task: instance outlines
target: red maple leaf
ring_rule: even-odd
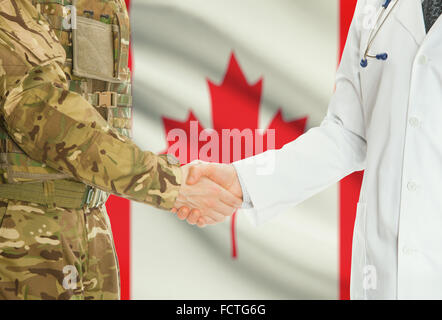
[[[213,138],[201,140],[200,135],[205,130],[191,110],[186,121],[182,122],[162,117],[168,139],[168,153],[174,154],[183,164],[199,159],[205,161],[230,163],[245,158],[246,154],[246,137],[240,140],[240,150],[232,143],[232,137],[228,137],[230,146],[226,147],[228,151],[223,153],[226,143],[223,133],[226,130],[239,132],[247,129],[252,137],[248,142],[250,148],[250,142],[253,146],[247,156],[258,154],[270,148],[279,149],[287,143],[296,139],[305,132],[307,117],[287,122],[283,119],[281,108],[276,114],[264,134],[258,130],[259,112],[261,102],[263,79],[261,78],[254,84],[250,86],[234,54],[232,53],[227,71],[223,81],[219,86],[207,79],[211,96],[212,116],[213,123],[211,132],[217,136],[218,142],[217,148],[211,148],[211,152],[204,152]],[[231,226],[232,240],[232,256],[236,259],[235,214],[232,218]],[[180,154],[181,150],[172,151],[180,139],[185,140],[185,154]],[[269,143],[269,131],[273,131],[274,144]],[[180,132],[179,138],[173,132]],[[170,139],[170,133],[177,138]],[[262,142],[256,145],[256,141]]]
[[[245,129],[251,129],[254,141],[261,139],[263,143],[262,148],[257,148],[253,143],[253,155],[258,154],[268,149],[267,130],[263,137],[260,132],[255,131],[258,127],[260,103],[261,105],[263,79],[261,77],[255,84],[250,85],[240,67],[234,54],[232,53],[227,71],[223,82],[219,85],[207,80],[211,96],[212,116],[213,123],[212,128],[222,140],[223,136],[223,130],[230,130],[237,129],[241,131]],[[175,129],[180,129],[185,133],[187,149],[187,156],[183,157],[177,151],[174,155],[178,157],[183,164],[199,159],[205,161],[212,160],[204,156],[200,157],[200,152],[208,142],[199,139],[191,141],[192,137],[198,136],[205,130],[191,110],[187,120],[183,122],[162,117],[167,137]],[[273,129],[275,134],[275,148],[278,149],[297,138],[305,132],[307,117],[287,122],[283,118],[280,108],[267,129]],[[219,162],[228,163],[245,158],[245,147],[246,139],[241,140],[241,151],[237,150],[235,158],[234,146],[231,142],[229,157],[222,157],[222,141],[219,142]],[[168,149],[177,142],[178,139],[168,139]]]

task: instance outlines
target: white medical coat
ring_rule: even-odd
[[[389,57],[387,61],[370,60],[366,69],[359,66],[371,32],[366,19],[371,7],[381,8],[380,0],[359,0],[337,75],[336,89],[325,118],[320,127],[314,128],[278,151],[269,151],[250,160],[236,162],[235,166],[253,203],[252,216],[259,223],[321,191],[354,171],[365,170],[357,211],[353,242],[351,292],[351,299],[401,299],[442,298],[442,17],[426,35],[421,0],[400,0],[379,32],[370,49],[370,54],[387,52]]]

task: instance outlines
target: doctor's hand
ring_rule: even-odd
[[[186,186],[196,186],[200,183],[210,179],[211,183],[216,183],[219,187],[233,195],[239,202],[235,204],[235,210],[233,210],[229,216],[233,214],[236,209],[241,207],[243,194],[239,180],[235,169],[232,165],[226,164],[216,164],[197,161],[185,166],[188,171],[183,181],[186,181]],[[213,217],[204,213],[199,207],[195,206],[194,207],[182,205],[178,200],[172,212],[176,212],[178,217],[183,220],[186,219],[189,223],[198,225],[199,226],[212,225],[224,221],[225,217],[221,220],[212,219]],[[213,204],[222,199],[208,195],[206,202]]]
[[[213,173],[211,169],[199,164],[190,164],[182,167],[183,181],[180,191],[175,204],[175,208],[172,212],[177,213],[178,217],[182,220],[186,219],[189,224],[196,224],[200,227],[210,224],[220,223],[233,214],[242,204],[242,192],[240,195],[237,188],[233,186],[234,184],[225,177],[222,179],[209,179],[212,177],[218,178],[219,173]],[[218,180],[218,183],[211,180]]]

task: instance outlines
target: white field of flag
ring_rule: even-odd
[[[134,141],[144,149],[160,153],[168,147],[162,117],[185,122],[191,110],[205,128],[212,128],[211,100],[207,80],[220,84],[224,77],[233,51],[250,85],[263,78],[263,91],[259,115],[259,127],[265,130],[280,107],[286,122],[308,116],[307,129],[319,125],[326,112],[334,87],[334,79],[338,57],[338,2],[334,0],[297,1],[292,0],[132,0],[131,6],[134,58]],[[231,259],[230,226],[228,222],[218,226],[201,229],[185,224],[172,215],[138,203],[131,203],[131,299],[335,299],[339,298],[338,205],[338,184],[261,226],[253,227],[245,216],[239,214],[237,223],[238,245],[238,260]]]

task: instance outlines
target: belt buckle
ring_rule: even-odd
[[[116,108],[117,106],[117,93],[115,92],[110,91],[106,91],[104,92],[97,92],[98,98],[98,106],[102,107],[111,108]]]
[[[99,189],[93,187],[89,187],[89,190],[87,195],[85,204],[87,208],[95,208],[100,206],[104,204],[105,202],[105,197],[106,193],[103,191]]]

